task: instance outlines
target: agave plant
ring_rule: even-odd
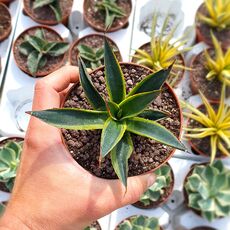
[[[230,2],[227,0],[204,0],[206,11],[207,9],[208,15],[201,14],[198,14],[199,19],[204,23],[210,26],[219,29],[217,30],[222,30],[228,28],[230,25]]]
[[[206,75],[206,79],[211,80],[215,79],[216,78],[220,81],[229,86],[230,86],[230,50],[229,48],[225,54],[224,51],[223,51],[220,44],[212,32],[211,33],[212,39],[215,51],[215,59],[211,58],[207,50],[205,50],[205,53],[207,69],[209,70],[208,74]]]
[[[44,6],[49,6],[52,10],[55,15],[57,21],[60,22],[62,19],[62,14],[59,2],[59,0],[35,0],[33,4],[33,9],[35,9],[40,8]]]
[[[122,8],[117,5],[116,0],[103,0],[101,1],[97,1],[96,4],[96,8],[100,11],[105,12],[105,28],[108,29],[111,27],[115,19],[116,18],[120,18],[126,16]]]
[[[160,230],[160,225],[159,227],[158,219],[157,219],[153,217],[149,217],[141,215],[137,216],[134,216],[127,220],[126,220],[118,226],[118,229],[121,230],[156,230]]]
[[[38,70],[43,68],[47,63],[47,59],[51,56],[56,57],[62,55],[68,50],[69,46],[66,42],[54,42],[50,41],[50,42],[45,39],[45,37],[43,29],[37,29],[34,35],[26,35],[25,37],[25,41],[20,44],[19,48],[19,52],[23,55],[27,57],[27,63],[28,69],[33,76],[35,76]]]
[[[102,61],[104,57],[104,49],[102,48],[94,49],[89,46],[82,44],[80,45],[78,45],[78,49],[80,56],[85,62],[86,66],[91,68],[94,69],[102,65]]]
[[[181,103],[185,108],[189,109],[192,113],[183,112],[183,114],[187,117],[199,123],[199,127],[195,128],[189,127],[184,129],[188,132],[184,137],[193,138],[201,138],[210,137],[211,155],[211,159],[210,157],[211,164],[214,160],[218,149],[222,152],[221,153],[227,156],[230,156],[229,147],[230,149],[230,108],[225,102],[225,87],[223,86],[221,94],[221,98],[217,112],[215,109],[203,94],[199,92],[206,110],[206,113],[201,112],[200,110],[185,102],[181,101]]]
[[[16,175],[17,169],[19,165],[21,153],[22,151],[22,142],[20,143],[12,141],[11,141],[7,143],[1,148],[0,149],[0,181],[4,183],[9,190],[10,191],[12,191],[13,186]]]
[[[169,165],[164,165],[155,171],[154,172],[155,176],[156,174],[156,180],[154,184],[150,187],[148,189],[141,197],[139,201],[145,205],[143,206],[147,206],[151,204],[151,202],[155,202],[159,200],[160,198],[164,193],[164,189],[168,188],[169,187],[172,180],[171,173],[171,169]]]
[[[126,95],[125,80],[121,68],[107,40],[105,38],[104,52],[105,74],[106,88],[108,92],[108,99],[104,99],[96,89],[91,81],[90,77],[82,60],[79,58],[79,63],[80,81],[85,94],[89,102],[94,110],[88,110],[72,108],[52,109],[41,111],[33,111],[28,113],[56,127],[68,129],[83,130],[102,129],[101,140],[101,146],[100,159],[106,157],[110,152],[111,161],[114,169],[117,175],[126,187],[127,184],[128,160],[133,151],[133,145],[130,133],[132,133],[150,138],[164,144],[178,149],[185,150],[184,145],[170,132],[164,127],[155,121],[168,115],[163,112],[157,110],[147,109],[148,105],[159,95],[161,87],[167,78],[171,68],[150,74],[140,82]]]
[[[150,52],[140,49],[136,49],[136,53],[133,57],[137,59],[137,63],[148,67],[155,71],[159,71],[161,69],[168,68],[177,59],[177,55],[183,54],[191,48],[183,48],[186,43],[185,36],[180,37],[176,41],[172,42],[172,39],[178,26],[178,24],[171,28],[170,32],[165,36],[164,35],[166,29],[169,21],[169,16],[166,17],[160,32],[159,37],[156,33],[158,14],[155,13],[153,19],[151,34],[150,48]],[[177,81],[179,75],[172,71],[172,79],[168,79],[169,84],[173,86]],[[174,68],[181,69],[187,69],[181,61],[176,61],[178,62],[174,64]]]
[[[191,175],[187,179],[185,186],[186,191],[188,198],[188,203],[189,207],[201,212],[201,215],[208,220],[211,221],[216,218],[225,217],[230,215],[230,170],[226,169],[220,160],[215,162],[211,165],[196,165],[193,170]]]

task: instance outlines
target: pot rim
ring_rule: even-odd
[[[6,10],[10,17],[10,26],[0,38],[0,42],[4,41],[10,34],[12,30],[12,19],[11,14],[8,8],[4,3],[8,3],[10,2],[8,1],[9,2],[5,1],[7,2],[0,2],[0,5]]]

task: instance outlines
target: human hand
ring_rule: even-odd
[[[154,183],[154,177],[152,173],[128,178],[128,185],[126,194],[124,187],[119,180],[107,180],[96,177],[85,170],[74,160],[63,144],[60,130],[45,123],[31,116],[25,139],[21,159],[21,163],[17,173],[17,176],[11,198],[4,215],[0,222],[0,229],[34,229],[38,230],[42,229],[53,230],[72,230],[82,229],[93,221],[125,205],[136,202],[144,191]],[[78,67],[66,66],[44,78],[36,82],[33,106],[33,110],[42,110],[56,107],[60,107],[65,95],[69,88],[70,84],[78,81]]]

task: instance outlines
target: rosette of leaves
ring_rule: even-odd
[[[57,21],[60,22],[61,22],[62,18],[62,14],[59,2],[59,0],[35,0],[33,4],[33,9],[36,9],[46,6],[50,7],[53,12],[55,15]]]
[[[96,9],[104,13],[105,13],[105,28],[108,29],[112,26],[113,23],[116,18],[121,18],[125,16],[126,16],[122,8],[117,5],[116,0],[103,0],[101,1],[97,1],[96,4]]]
[[[206,110],[206,112],[202,112],[197,108],[193,107],[191,104],[181,101],[181,105],[189,110],[193,113],[183,112],[183,115],[197,122],[200,125],[197,127],[188,127],[184,128],[186,132],[185,137],[197,139],[209,137],[210,139],[211,152],[210,161],[212,163],[216,157],[217,149],[219,149],[223,155],[230,156],[230,151],[229,153],[230,145],[230,108],[225,102],[225,88],[224,85],[221,94],[221,98],[217,112],[212,105],[200,91],[200,95]]]
[[[160,230],[160,227],[158,221],[159,220],[154,217],[149,217],[141,215],[140,216],[136,216],[129,218],[131,219],[126,220],[118,226],[118,229],[121,230],[156,230]]]
[[[148,190],[141,196],[140,201],[142,203],[146,206],[151,204],[151,202],[155,202],[159,200],[160,198],[164,193],[164,189],[165,189],[170,186],[170,184],[172,180],[171,174],[171,170],[170,166],[166,164],[162,166],[153,173],[156,175],[156,180],[152,186],[148,188]]]
[[[79,46],[77,47],[81,58],[84,60],[86,67],[90,67],[90,68],[94,69],[101,66],[102,65],[102,61],[104,57],[104,49],[103,47],[96,49],[94,49],[89,46],[82,44],[81,45],[77,45]]]
[[[159,14],[155,13],[153,18],[151,34],[150,48],[150,52],[140,49],[136,49],[136,53],[133,57],[137,59],[136,63],[146,66],[150,68],[154,71],[158,71],[161,69],[167,68],[174,63],[177,58],[177,56],[182,54],[191,49],[192,48],[183,48],[187,42],[184,35],[173,42],[172,41],[173,37],[178,27],[178,24],[172,27],[169,33],[164,36],[170,18],[168,15],[165,19],[159,35],[157,35],[157,25],[158,15]],[[176,83],[179,75],[175,72],[172,72],[172,78],[167,80],[172,87]],[[181,69],[187,69],[181,61],[174,64],[174,68]]]
[[[111,161],[114,169],[117,175],[124,185],[127,186],[128,164],[128,160],[133,151],[133,145],[131,135],[132,133],[156,140],[158,142],[178,149],[185,150],[184,145],[169,131],[157,122],[157,120],[166,117],[166,113],[158,110],[148,109],[148,105],[160,94],[162,86],[167,78],[171,68],[154,73],[147,76],[132,89],[128,94],[126,93],[125,80],[120,66],[107,40],[105,40],[104,50],[105,76],[106,87],[108,94],[108,99],[103,98],[96,89],[93,84],[82,60],[79,59],[80,82],[86,96],[93,109],[91,110],[72,108],[50,109],[42,111],[33,111],[28,113],[56,127],[68,129],[83,130],[102,129],[101,138],[101,146],[100,159],[110,154]]]
[[[211,58],[208,52],[208,50],[205,50],[206,66],[209,71],[205,78],[208,80],[212,80],[216,78],[221,82],[229,86],[230,86],[230,49],[227,50],[225,54],[223,50],[222,51],[221,45],[216,38],[212,32],[211,33],[212,41],[214,46],[215,54],[215,59]]]
[[[199,20],[206,24],[219,30],[222,30],[230,27],[230,2],[227,0],[204,0],[205,7],[208,13],[207,15],[202,14],[198,14]]]
[[[226,169],[223,164],[219,159],[211,165],[196,165],[193,170],[191,175],[187,179],[185,184],[185,188],[188,198],[188,206],[200,212],[203,217],[209,221],[211,221],[217,218],[225,217],[230,215],[230,170]]]
[[[19,48],[19,52],[23,55],[27,57],[27,65],[29,72],[33,75],[31,76],[36,76],[37,71],[43,68],[47,63],[49,56],[52,57],[57,57],[64,54],[68,49],[69,48],[69,44],[65,42],[60,42],[46,41],[43,29],[37,29],[37,30],[34,35],[26,35],[25,37],[25,41],[20,44]]]
[[[12,191],[13,186],[16,175],[17,169],[19,165],[21,153],[22,151],[22,142],[18,143],[18,142],[11,141],[7,143],[2,147],[0,149],[0,181],[3,182],[10,192],[11,191]]]

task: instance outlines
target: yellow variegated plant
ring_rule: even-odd
[[[187,41],[184,35],[173,42],[172,43],[172,39],[178,26],[178,24],[175,25],[166,36],[164,36],[169,20],[169,15],[165,18],[159,37],[156,33],[158,15],[154,14],[152,26],[151,35],[150,47],[151,51],[150,53],[146,51],[141,49],[136,49],[136,53],[133,57],[137,59],[136,63],[141,64],[150,68],[155,71],[159,71],[161,69],[167,68],[174,63],[178,55],[182,54],[190,49],[188,48],[183,48]],[[172,79],[168,79],[169,84],[172,86],[177,82],[178,74],[172,71],[173,77]],[[174,64],[174,68],[181,69],[186,69],[182,61],[178,61]]]
[[[209,71],[206,77],[208,80],[212,80],[216,78],[220,81],[227,85],[230,85],[230,49],[228,49],[224,54],[224,51],[222,49],[220,44],[212,32],[211,34],[213,43],[215,51],[215,59],[211,58],[210,53],[209,55],[208,50],[205,51],[206,63],[206,65]]]
[[[109,96],[106,101],[99,93],[91,81],[90,77],[82,60],[79,58],[79,68],[81,85],[89,102],[95,110],[89,110],[73,108],[52,109],[41,111],[34,111],[30,114],[52,125],[60,128],[80,130],[102,129],[101,140],[101,157],[106,157],[110,152],[111,161],[114,169],[117,175],[124,185],[127,186],[128,164],[128,160],[133,151],[133,145],[130,133],[132,133],[153,139],[164,144],[178,149],[185,150],[183,145],[171,132],[155,121],[167,115],[162,111],[147,109],[148,105],[159,95],[162,86],[167,78],[171,68],[154,73],[147,76],[140,82],[127,94],[126,92],[125,79],[120,66],[107,40],[105,40],[104,50],[105,76],[106,88]]]
[[[230,27],[230,1],[228,0],[204,0],[205,6],[208,13],[208,15],[200,14],[202,13],[198,14],[199,20],[206,24],[207,24],[212,27],[216,28],[220,30]]]
[[[192,127],[188,127],[184,128],[187,132],[184,137],[193,138],[201,138],[210,137],[211,154],[210,158],[211,164],[216,157],[217,149],[219,149],[223,155],[230,156],[230,150],[229,152],[230,146],[230,108],[225,102],[225,87],[222,88],[221,98],[217,112],[210,103],[201,92],[199,92],[206,110],[206,113],[201,112],[200,110],[185,102],[181,102],[183,107],[189,109],[192,113],[183,112],[183,115],[199,123],[202,126],[196,128]]]

